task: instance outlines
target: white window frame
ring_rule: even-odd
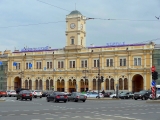
[[[76,60],[69,60],[69,68],[76,68]],[[72,64],[75,63],[75,66]]]
[[[107,58],[106,61],[106,67],[113,67],[114,65],[114,59],[112,58]],[[112,59],[112,63],[111,65],[111,61]],[[109,64],[108,62],[109,60]]]
[[[120,67],[127,66],[127,57],[120,57],[119,60],[119,65]],[[121,63],[121,58],[122,60],[122,66]],[[125,59],[125,63],[124,65],[124,61]]]
[[[17,62],[16,70],[20,70],[21,68],[21,62]]]
[[[25,65],[26,70],[27,69],[31,69],[29,66],[30,62],[32,65],[32,62],[27,61]],[[28,62],[28,67],[27,65]]]
[[[36,61],[36,69],[42,69],[43,68],[42,65],[42,61]],[[38,62],[38,67],[37,65]],[[41,62],[41,67],[40,65]]]
[[[51,61],[46,61],[46,68],[48,69],[52,69],[53,67],[53,62]],[[49,63],[49,64],[48,65],[48,63]]]
[[[136,66],[141,66],[142,64],[142,57],[136,56],[138,57],[133,57],[133,65]],[[139,61],[140,58],[140,63]]]
[[[98,63],[99,59],[94,59],[93,62],[93,67],[99,67],[99,61]],[[96,60],[96,64],[95,66],[95,62]]]
[[[81,63],[80,67],[81,65],[81,68],[85,68],[88,67],[88,60],[86,59],[82,59],[80,65]],[[82,63],[83,61],[83,65],[82,67]],[[87,63],[87,64],[86,65],[86,63]]]
[[[62,69],[60,68],[64,68],[64,60],[58,60],[57,64],[57,68]],[[59,67],[59,63],[60,61],[60,65]],[[63,62],[63,66],[62,64]]]

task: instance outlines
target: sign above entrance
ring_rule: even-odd
[[[36,48],[25,48],[21,49],[21,52],[34,51],[38,51],[49,50],[50,47],[48,46],[44,47],[40,47]]]
[[[114,42],[110,43],[106,43],[107,46],[121,46],[126,45],[125,42]]]

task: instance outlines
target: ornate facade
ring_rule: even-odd
[[[76,91],[93,90],[97,90],[98,86],[97,81],[99,76],[104,76],[104,82],[100,83],[100,90],[113,91],[115,90],[115,86],[118,85],[120,91],[138,91],[144,89],[150,89],[151,78],[151,74],[150,69],[152,65],[152,52],[154,47],[153,43],[145,44],[135,44],[116,46],[106,46],[90,47],[86,47],[86,22],[87,18],[82,15],[79,11],[75,10],[66,16],[66,46],[62,49],[53,49],[49,48],[45,50],[42,48],[38,50],[29,48],[24,49],[21,51],[17,50],[11,53],[8,53],[8,70],[7,85],[7,89],[15,89],[19,87],[44,90],[49,89],[53,89],[57,91],[63,91],[67,92]],[[13,66],[14,62],[16,65]],[[98,72],[100,74],[98,77]]]

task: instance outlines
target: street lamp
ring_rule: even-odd
[[[87,67],[85,67],[85,70],[82,71],[82,73],[85,73],[85,76],[84,76],[85,81],[88,80],[86,79],[86,73],[88,73],[90,71],[86,70],[87,69]],[[86,85],[85,85],[85,91],[86,91]],[[85,83],[85,82],[84,82]]]
[[[23,76],[24,72],[22,71],[17,74],[20,74],[21,82],[22,85],[25,84],[24,83],[23,81],[23,84],[22,83]],[[22,86],[20,86],[22,87],[24,87]]]

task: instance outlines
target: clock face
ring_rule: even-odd
[[[75,24],[73,23],[71,23],[70,26],[71,29],[74,29],[75,28]]]

